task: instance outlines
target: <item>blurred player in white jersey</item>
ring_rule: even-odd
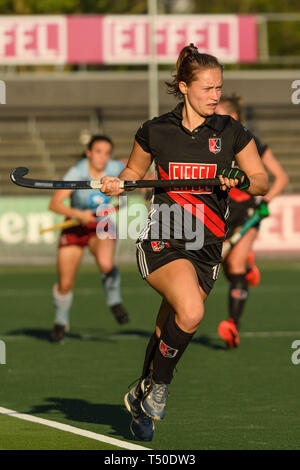
[[[114,260],[116,247],[116,238],[104,237],[99,238],[96,231],[99,220],[96,216],[102,208],[107,208],[111,198],[96,190],[59,190],[54,193],[49,204],[49,209],[70,219],[79,219],[80,225],[63,230],[59,241],[57,262],[58,272],[58,282],[53,287],[53,297],[55,313],[54,326],[50,338],[52,342],[62,343],[69,325],[69,314],[73,300],[73,288],[77,271],[81,261],[84,247],[88,247],[90,251],[94,256],[102,274],[102,281],[106,296],[106,301],[118,323],[123,324],[129,322],[129,316],[123,305],[120,290],[120,274]],[[64,176],[64,180],[83,180],[98,179],[106,175],[118,176],[125,165],[120,161],[111,159],[113,144],[109,137],[101,135],[96,135],[91,138],[86,151],[86,157],[77,162]],[[71,197],[71,204],[68,208],[63,202]],[[111,228],[111,223],[106,225]]]

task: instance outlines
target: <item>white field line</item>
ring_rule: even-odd
[[[240,332],[239,335],[242,338],[253,338],[257,339],[262,338],[294,338],[300,339],[300,331],[259,331],[255,332]],[[142,337],[138,334],[127,334],[100,334],[90,335],[86,334],[80,335],[81,340],[90,341],[101,340],[122,342],[120,341],[133,341],[143,339],[144,341],[144,336]],[[19,342],[24,340],[28,340],[28,336],[26,334],[22,335],[1,335],[1,339],[6,342]],[[212,334],[205,332],[200,332],[195,338],[196,342],[198,336],[201,338],[203,335],[215,340],[216,339],[220,340],[219,334]]]
[[[19,296],[26,297],[37,296],[52,295],[52,289],[50,288],[27,289],[21,288],[12,289],[0,289],[0,297],[12,297]],[[282,296],[286,293],[294,292],[299,290],[299,284],[283,286],[281,285],[261,286],[256,289],[251,290],[255,295],[260,294],[271,293],[275,291],[280,292]],[[146,286],[140,286],[136,287],[132,287],[124,288],[122,290],[125,294],[130,295],[135,295],[138,293],[153,295],[153,291],[150,287]],[[103,290],[102,286],[99,283],[99,288],[96,287],[92,288],[75,288],[74,291],[75,295],[84,296],[95,295]],[[222,294],[228,291],[229,287],[224,286],[220,287],[216,287],[212,292],[211,296],[218,294]]]
[[[300,340],[300,331],[258,331],[256,332],[239,332],[239,336],[243,338],[277,338],[290,337],[299,338]],[[203,336],[208,336],[213,339],[220,339],[219,335],[218,334],[214,334],[204,333],[199,332],[199,337]],[[195,340],[197,341],[197,336],[195,336]],[[5,340],[5,336],[3,336],[4,341]]]
[[[277,331],[271,332],[265,331],[260,331],[256,332],[240,332],[238,336],[245,338],[268,338],[279,337],[277,338],[286,337],[298,337],[300,340],[300,331]],[[103,339],[110,340],[127,340],[125,341],[139,339],[142,337],[137,334],[125,334],[120,335],[116,334],[107,335],[103,335]],[[86,335],[80,335],[85,340],[89,340],[99,336]],[[207,335],[213,339],[220,339],[218,334],[208,334]],[[4,337],[6,336],[1,336],[2,340],[10,339],[10,336]],[[201,337],[201,332],[199,332],[199,336]],[[27,338],[24,334],[23,338]],[[194,337],[197,339],[197,336]],[[206,335],[206,333],[202,334]]]
[[[300,331],[275,331],[273,332],[243,332],[239,333],[239,337],[250,338],[254,337],[257,338],[278,337],[299,337],[300,339]]]
[[[41,418],[31,415],[22,413],[12,410],[6,408],[0,407],[0,414],[10,416],[35,423],[41,424],[50,427],[63,431],[68,432],[88,438],[101,442],[130,450],[151,450],[151,449],[124,441],[113,438],[108,437],[104,435],[82,429],[54,421]]]
[[[48,295],[52,297],[52,288],[44,288],[32,289],[0,289],[0,297],[15,297],[17,294],[23,297],[42,296]],[[99,284],[99,288],[75,288],[74,291],[75,295],[78,294],[78,296],[85,296],[96,295],[99,293],[103,292],[102,285]],[[148,293],[152,294],[153,290],[149,287],[145,286],[146,287],[142,287],[132,288],[134,287],[127,288],[123,288],[123,292],[130,295],[136,295],[137,292],[144,294]]]

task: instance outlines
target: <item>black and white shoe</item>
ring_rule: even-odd
[[[155,420],[161,420],[164,418],[166,410],[166,400],[169,395],[168,385],[163,383],[155,383],[150,376],[142,381],[141,385],[141,389],[143,393],[143,397],[141,401],[141,407],[145,414]]]
[[[131,431],[135,439],[143,441],[150,441],[153,439],[154,431],[154,425],[153,420],[144,413],[141,407],[141,403],[139,398],[136,392],[138,386],[135,386],[125,395],[124,400],[125,405],[127,409],[132,415],[132,420],[130,426]]]

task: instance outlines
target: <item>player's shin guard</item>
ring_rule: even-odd
[[[169,384],[173,377],[174,370],[178,362],[192,338],[193,334],[187,333],[180,329],[175,320],[175,314],[171,313],[168,318],[162,329],[160,337],[158,341],[158,345],[155,352],[153,362],[153,372],[152,377],[155,383],[160,383]]]
[[[149,375],[152,368],[152,363],[159,339],[157,337],[155,331],[150,338],[149,342],[148,343],[145,355],[143,367],[142,374],[136,387],[135,392],[138,397],[142,392],[141,391],[141,384],[144,379]]]
[[[231,274],[229,277],[231,283],[229,293],[229,310],[230,316],[233,320],[238,330],[240,326],[240,318],[245,306],[248,296],[248,283],[245,277],[246,273],[242,274]]]
[[[55,312],[55,318],[54,323],[57,325],[67,326],[69,323],[69,314],[73,301],[73,292],[71,291],[66,294],[61,294],[58,290],[58,286],[56,283],[53,287],[53,301]]]
[[[121,304],[122,300],[120,290],[120,274],[117,266],[114,266],[112,270],[107,273],[102,275],[102,281],[106,295],[107,305],[110,307],[117,304]]]

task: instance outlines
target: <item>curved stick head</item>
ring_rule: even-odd
[[[18,167],[11,171],[10,178],[14,184],[19,184],[20,180],[22,180],[25,175],[29,172],[28,168],[24,167]]]

